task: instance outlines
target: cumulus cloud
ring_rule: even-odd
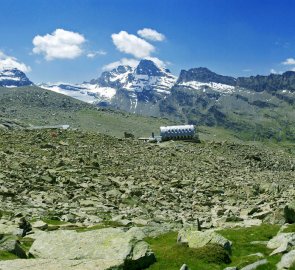
[[[0,51],[0,70],[15,68],[16,68],[24,72],[30,72],[31,70],[30,66],[28,66],[22,62],[21,62],[16,58],[15,57],[6,55],[4,52]]]
[[[155,47],[143,39],[140,38],[136,36],[125,31],[121,31],[117,34],[112,34],[112,39],[114,44],[118,50],[125,53],[130,54],[137,58],[143,58],[149,56],[155,49]]]
[[[34,49],[33,47],[33,53],[38,54],[43,54],[48,61],[56,59],[73,59],[79,57],[83,53],[82,44],[86,41],[83,35],[74,32],[61,29],[57,29],[51,34],[47,34],[43,36],[37,35],[33,40]]]
[[[139,61],[139,60],[131,58],[123,58],[118,61],[113,62],[108,64],[103,67],[104,72],[105,71],[108,71],[113,69],[121,65],[127,65],[131,67],[136,67],[138,65]]]
[[[274,69],[272,68],[270,71],[271,74],[278,74],[278,72]]]
[[[168,63],[163,61],[156,57],[152,56],[152,54],[155,50],[154,46],[145,40],[135,35],[129,33],[125,31],[120,31],[119,33],[115,33],[111,35],[113,43],[119,51],[127,54],[131,54],[134,58],[122,58],[121,60],[113,62],[104,66],[102,70],[110,70],[115,68],[121,65],[128,65],[132,67],[136,67],[139,63],[139,59],[146,59],[151,60],[158,66],[162,68],[166,67]],[[138,31],[137,30],[137,34],[146,39],[157,41],[161,41],[165,39],[164,35],[152,29],[145,28]]]
[[[147,39],[153,41],[162,41],[166,38],[165,37],[164,35],[160,33],[155,30],[148,28],[143,28],[145,29],[138,30],[137,33],[140,36],[145,39]]]
[[[93,58],[97,56],[97,55],[101,55],[102,56],[107,54],[108,53],[102,50],[98,50],[98,51],[89,52],[85,55],[89,58]]]
[[[295,65],[295,59],[293,58],[289,58],[287,59],[283,62],[281,63],[284,65]]]

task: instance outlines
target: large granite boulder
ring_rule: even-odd
[[[178,236],[178,240],[177,238],[178,243],[185,244],[192,248],[199,248],[204,246],[208,244],[214,244],[222,246],[222,247],[230,253],[231,253],[231,242],[227,239],[216,232],[212,230],[202,231],[198,231],[198,230],[194,228],[189,228],[191,229],[184,229],[179,231]]]
[[[154,253],[151,251],[147,243],[142,240],[144,235],[140,230],[133,228],[126,232],[120,228],[106,228],[104,229],[96,230],[79,233],[72,231],[62,230],[39,234],[31,247],[29,252],[36,258],[44,259],[67,260],[97,260],[116,261],[116,265],[120,261],[122,266],[128,266],[128,269],[141,269],[147,267],[155,261]]]

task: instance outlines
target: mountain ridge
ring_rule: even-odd
[[[294,94],[295,86],[295,72],[290,71],[282,74],[272,74],[267,76],[233,77],[220,75],[205,68],[196,68],[181,72],[178,80],[166,69],[160,68],[150,61],[144,60],[138,68],[120,66],[110,71],[105,71],[98,79],[78,85],[63,84],[55,85],[43,85],[43,88],[67,95],[103,107],[111,108],[117,111],[125,111],[129,113],[149,116],[167,118],[173,121],[198,125],[212,126],[219,126],[245,135],[247,139],[260,138],[269,138],[295,140],[295,116],[294,111],[295,98]]]

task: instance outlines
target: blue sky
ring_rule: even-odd
[[[103,70],[115,66],[114,62],[135,64],[141,57],[156,59],[160,65],[166,66],[177,76],[181,69],[204,66],[220,74],[236,76],[245,76],[290,70],[295,69],[295,1],[291,0],[188,0],[42,0],[0,0],[1,7],[0,26],[0,68],[9,64],[19,66],[25,70],[29,78],[35,82],[54,82],[58,81],[79,82],[97,78]]]

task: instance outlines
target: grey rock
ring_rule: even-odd
[[[16,236],[9,235],[11,236],[0,236],[0,250],[9,252],[14,254],[21,258],[27,258],[26,253],[22,248]]]
[[[180,269],[181,270],[189,270],[189,267],[185,264],[183,264]]]
[[[4,234],[2,235],[8,234],[9,236],[9,234],[18,236],[22,236],[23,234],[23,230],[19,228],[19,227],[15,225],[11,225],[3,224],[0,223],[0,234]]]
[[[113,259],[107,260],[100,259],[94,260],[70,260],[40,259],[33,259],[29,260],[15,259],[17,260],[0,261],[0,270],[22,270],[26,269],[35,270],[39,270],[43,269],[50,270],[105,270],[123,270],[123,264],[124,264],[123,260],[117,260]]]
[[[271,249],[275,249],[274,250],[269,256],[274,255],[279,253],[283,253],[289,250],[293,247],[295,246],[295,233],[280,233],[268,241],[267,248]]]
[[[189,247],[194,248],[199,248],[204,246],[210,243],[211,244],[216,244],[221,246],[230,253],[231,253],[231,243],[229,240],[212,230],[208,230],[203,232],[192,228],[189,229],[184,229],[179,231],[178,236],[177,242],[181,243],[182,244],[187,244]]]
[[[254,263],[248,265],[240,269],[243,270],[253,270],[258,268],[259,266],[267,264],[269,262],[265,259],[261,259],[263,260],[260,260]]]
[[[48,228],[48,224],[42,221],[43,220],[38,220],[40,221],[37,221],[33,223],[32,224],[32,228],[42,230],[46,230]]]
[[[277,265],[277,270],[281,270],[288,269],[295,265],[295,250],[292,250],[282,256],[281,260]]]
[[[143,268],[148,266],[155,261],[155,257],[153,253],[149,248],[148,244],[141,240],[145,235],[138,229],[131,229],[126,232],[119,228],[108,228],[104,229],[90,231],[79,233],[73,231],[66,231],[64,230],[47,233],[39,234],[29,251],[34,257],[43,259],[70,260],[115,260],[123,262],[131,268],[135,265],[139,265]]]

